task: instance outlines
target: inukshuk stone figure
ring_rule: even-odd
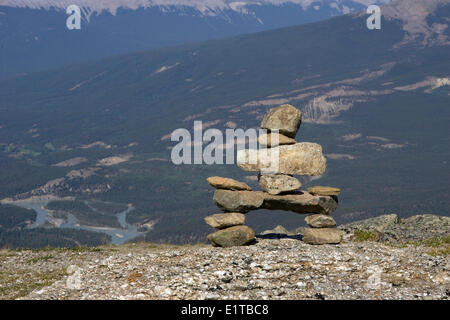
[[[305,220],[310,227],[303,230],[303,241],[312,244],[335,244],[340,243],[342,237],[340,231],[335,229],[336,223],[330,215],[337,207],[337,197],[341,191],[337,188],[316,186],[304,191],[300,191],[302,184],[294,175],[320,176],[326,171],[326,159],[319,144],[307,142],[297,143],[295,137],[300,127],[302,115],[300,111],[291,105],[283,105],[267,111],[260,127],[268,132],[259,136],[258,143],[266,149],[244,150],[237,151],[238,166],[246,171],[258,172],[258,180],[262,191],[254,191],[246,184],[233,179],[218,177],[211,177],[207,179],[208,183],[216,189],[213,201],[224,213],[215,214],[204,218],[207,224],[220,230],[211,234],[207,238],[212,245],[224,247],[245,245],[249,244],[255,240],[255,233],[251,228],[245,225],[245,214],[252,210],[265,209],[290,211],[301,214],[308,214]],[[268,172],[266,168],[275,168],[275,172]],[[274,166],[272,161],[278,161]]]

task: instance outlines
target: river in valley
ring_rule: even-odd
[[[79,229],[104,233],[111,236],[111,244],[122,244],[129,240],[133,239],[140,235],[141,233],[137,231],[137,227],[126,222],[126,217],[128,213],[134,209],[131,205],[124,211],[118,214],[117,215],[118,222],[122,228],[100,227],[96,227],[80,225],[75,216],[71,214],[67,214],[67,219],[61,219],[53,218],[50,213],[45,207],[49,201],[39,200],[35,200],[31,201],[17,201],[13,203],[14,205],[29,209],[33,209],[37,214],[36,221],[27,228],[36,228],[44,224],[49,223],[56,227],[63,228]]]

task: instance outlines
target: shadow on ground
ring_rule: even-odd
[[[259,239],[287,239],[302,240],[303,236],[300,234],[296,235],[292,235],[277,233],[271,233],[267,234],[261,235],[256,235],[256,238]]]

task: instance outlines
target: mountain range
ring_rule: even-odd
[[[311,7],[318,11],[324,5],[334,8],[337,12],[348,13],[352,10],[352,6],[356,4],[367,6],[375,3],[368,0],[353,0],[349,1],[337,0],[254,0],[239,1],[227,0],[123,0],[80,0],[75,2],[68,0],[2,0],[0,4],[6,6],[37,9],[65,9],[69,6],[75,4],[82,8],[85,16],[89,17],[93,14],[98,14],[104,11],[108,11],[115,16],[119,8],[132,9],[157,7],[166,11],[175,10],[180,10],[184,7],[194,9],[203,15],[218,15],[222,14],[226,11],[230,10],[249,15],[254,15],[255,13],[251,8],[269,5],[274,6],[282,6],[286,4],[294,4],[300,6],[305,10]],[[390,0],[382,0],[377,3],[385,4],[391,2]]]
[[[0,0],[0,78],[32,72],[60,65],[119,54],[129,53],[167,46],[261,31],[322,20],[349,12],[363,10],[370,4],[382,4],[390,1],[386,0],[369,1],[365,0],[285,0],[281,1],[267,0],[262,1],[198,0],[132,0],[81,0],[77,1],[59,0],[26,0],[20,1]],[[72,4],[79,5],[82,15],[81,30],[67,30],[66,21],[69,16],[65,10]]]
[[[367,13],[353,13],[314,23],[219,39],[87,61],[3,80],[0,84],[0,163],[0,198],[25,199],[35,196],[73,197],[78,201],[99,201],[130,204],[136,209],[127,215],[127,222],[138,225],[145,240],[166,242],[201,242],[210,231],[201,219],[218,210],[211,201],[213,191],[204,180],[211,175],[228,176],[244,181],[257,189],[257,182],[246,173],[232,166],[176,166],[170,162],[171,132],[179,127],[192,130],[194,120],[202,120],[205,128],[256,128],[269,108],[286,103],[295,104],[303,113],[303,122],[297,141],[320,142],[328,160],[328,171],[316,181],[301,176],[304,187],[319,185],[339,186],[342,190],[336,221],[340,223],[396,212],[400,217],[428,213],[449,215],[448,169],[449,147],[448,123],[450,119],[449,0],[408,1],[402,0],[383,7],[381,30],[369,30],[366,25]],[[248,215],[247,223],[258,232],[281,224],[293,229],[303,224],[301,216],[287,214],[269,215],[262,211]]]

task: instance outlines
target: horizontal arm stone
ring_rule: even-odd
[[[327,196],[314,196],[305,191],[296,194],[282,195],[273,195],[263,192],[216,190],[214,197],[214,201],[219,208],[226,212],[235,212],[246,213],[253,210],[262,209],[290,211],[297,213],[302,213],[309,214],[313,213],[324,214],[330,214],[337,209],[337,203],[333,197]]]

